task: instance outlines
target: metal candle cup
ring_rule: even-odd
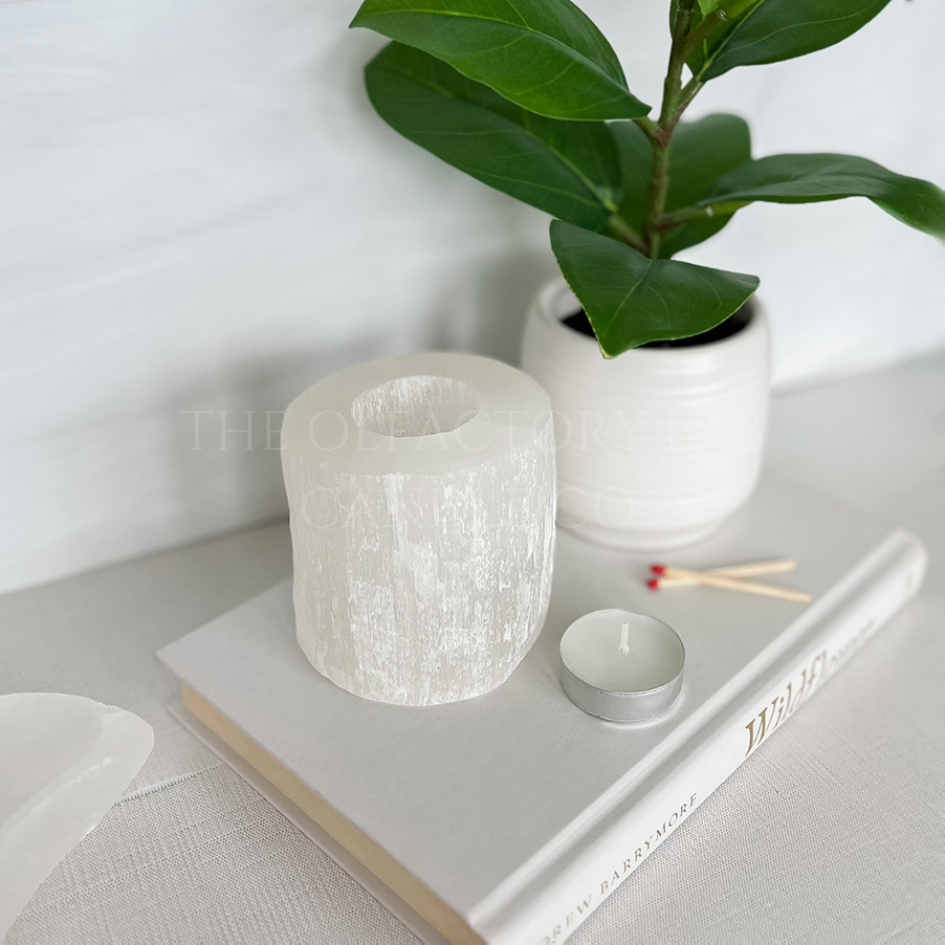
[[[650,720],[666,712],[676,702],[682,687],[685,652],[680,638],[668,625],[655,618],[617,609],[609,609],[590,613],[573,622],[560,640],[561,682],[568,697],[582,710],[605,720],[619,722],[641,722]]]

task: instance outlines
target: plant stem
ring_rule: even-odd
[[[668,170],[669,160],[669,145],[668,141],[664,144],[654,144],[654,153],[653,172],[649,187],[648,210],[646,224],[646,234],[647,254],[652,258],[658,258],[662,236],[661,221],[665,206],[669,180]]]
[[[679,104],[677,109],[673,126],[677,123],[688,106],[702,88],[703,84],[697,77],[693,76],[687,84],[681,89]]]
[[[701,23],[690,31],[686,39],[684,54],[687,60],[699,45],[707,39],[719,26],[728,21],[728,16],[722,8],[718,7],[703,19]]]
[[[682,224],[698,220],[729,215],[748,205],[749,201],[720,201],[720,202],[699,207],[687,207],[663,215],[660,222],[661,230],[666,231]]]
[[[682,84],[683,68],[695,49],[713,33],[731,19],[731,15],[720,7],[712,12],[693,28],[693,11],[696,0],[678,0],[676,16],[672,28],[672,41],[659,119],[657,123],[646,117],[637,122],[653,146],[653,167],[648,196],[645,230],[645,253],[652,258],[658,258],[663,232],[690,219],[699,219],[733,211],[743,205],[721,204],[705,208],[691,208],[671,214],[664,214],[669,187],[669,159],[672,134],[682,115],[703,86],[699,76],[694,75],[686,85]]]
[[[646,238],[649,257],[654,258],[658,257],[661,239],[661,220],[664,212],[669,183],[669,150],[673,128],[678,120],[682,89],[682,72],[686,60],[687,40],[690,30],[694,0],[679,0],[672,35],[672,41],[660,115],[657,127],[651,141],[653,145],[653,170],[649,188],[648,209],[646,223]]]
[[[646,254],[648,249],[647,243],[634,228],[629,225],[620,215],[614,214],[608,222],[607,229],[616,236],[638,251],[642,253]]]
[[[652,144],[656,142],[659,129],[658,124],[648,117],[644,117],[639,119],[634,119],[634,121],[644,132]]]

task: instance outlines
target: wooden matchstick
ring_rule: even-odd
[[[750,577],[791,572],[797,568],[797,562],[792,559],[777,559],[766,561],[708,569],[705,573],[713,574],[728,577]],[[658,588],[666,588],[697,585],[698,581],[678,578],[664,578],[657,582]],[[655,564],[652,568],[654,574],[659,575],[665,573],[665,566]]]
[[[746,581],[722,575],[676,568],[665,567],[662,575],[669,579],[686,579],[698,584],[747,593],[797,602],[810,602],[812,598],[805,592],[756,582]]]

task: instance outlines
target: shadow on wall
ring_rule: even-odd
[[[477,263],[466,277],[460,271],[442,291],[436,307],[441,314],[435,323],[437,330],[431,341],[430,348],[471,351],[517,365],[519,361],[521,338],[528,309],[541,286],[559,272],[549,253],[525,252],[507,252]]]
[[[451,169],[396,134],[379,119],[367,101],[361,69],[384,41],[369,32],[346,30],[357,4],[347,0],[239,0],[115,7],[109,0],[82,0],[54,33],[34,4],[0,4],[0,41],[10,93],[0,103],[0,126],[15,129],[0,148],[0,199],[12,224],[0,236],[0,389],[17,407],[1,415],[0,593],[192,541],[284,513],[278,451],[271,441],[286,403],[319,378],[358,361],[404,350],[459,347],[515,361],[525,304],[543,277],[540,253],[547,252],[547,219]]]
[[[393,353],[398,349],[398,338],[386,331],[336,345],[288,350],[229,363],[221,374],[207,376],[206,383],[177,392],[164,411],[168,423],[174,427],[171,479],[175,495],[168,497],[167,505],[178,519],[173,528],[183,534],[212,534],[254,521],[265,521],[287,514],[281,471],[280,431],[285,408],[297,395],[322,378],[359,362]]]
[[[413,350],[434,349],[471,351],[516,364],[527,307],[536,291],[555,271],[553,263],[539,254],[522,253],[469,267],[469,276],[458,275],[431,307],[431,313],[420,315],[415,322],[334,345],[292,349],[229,363],[223,372],[208,376],[203,384],[178,391],[163,412],[174,433],[166,439],[173,444],[173,465],[168,477],[173,493],[165,503],[177,520],[166,524],[173,533],[207,535],[232,528],[234,523],[269,520],[287,514],[281,467],[280,431],[285,408],[298,395],[324,377],[364,361]]]

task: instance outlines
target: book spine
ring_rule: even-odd
[[[622,801],[614,815],[605,818],[582,842],[556,855],[553,869],[546,869],[519,889],[507,891],[505,902],[471,924],[489,945],[560,945],[659,845],[690,817],[695,809],[817,690],[919,590],[927,557],[921,543],[906,533],[896,532],[844,584],[811,630],[728,703],[693,736],[699,744],[675,752],[680,761],[657,766],[657,771]]]

